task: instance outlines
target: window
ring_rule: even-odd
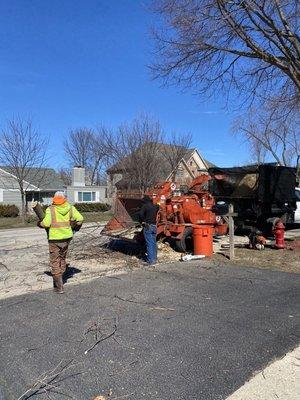
[[[96,200],[96,192],[78,192],[78,202],[95,202]]]

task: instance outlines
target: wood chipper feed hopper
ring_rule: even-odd
[[[113,216],[109,222],[108,222],[101,233],[112,236],[118,236],[134,227],[138,225],[139,221],[138,216],[139,211],[142,205],[142,194],[138,193],[118,193],[113,205]]]
[[[174,244],[176,249],[182,252],[193,251],[193,233],[194,229],[200,226],[210,226],[215,234],[225,234],[227,231],[227,226],[224,222],[221,217],[215,215],[212,210],[215,204],[214,198],[208,191],[208,182],[211,178],[208,174],[203,174],[194,179],[186,191],[179,190],[174,182],[165,182],[157,185],[146,193],[153,199],[153,203],[158,204],[160,208],[157,218],[157,238],[165,237],[170,239]],[[122,233],[134,227],[138,224],[138,213],[142,205],[142,194],[130,194],[120,193],[115,200],[114,212],[114,216],[108,223],[102,233],[109,235],[122,235]]]

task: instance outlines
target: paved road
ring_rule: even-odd
[[[35,243],[43,244],[47,244],[47,238],[44,230],[36,227],[29,227],[27,228],[1,229],[0,230],[0,251],[12,248],[13,249],[19,246]],[[100,233],[103,228],[104,223],[85,223],[80,231],[76,233],[76,238],[84,236],[86,234],[90,234],[91,232]]]
[[[107,399],[192,400],[219,400],[224,399],[242,385],[253,373],[296,346],[299,336],[297,329],[297,313],[299,301],[299,276],[263,270],[208,266],[200,267],[200,263],[194,262],[190,264],[175,264],[161,267],[155,271],[138,270],[128,274],[102,278],[77,286],[68,286],[66,296],[55,295],[49,291],[12,298],[0,302],[1,329],[0,388],[0,399],[15,400],[40,377],[40,381],[49,383],[30,399],[65,399],[63,393],[77,400],[91,400],[97,395],[104,395]],[[74,359],[74,363],[57,376],[66,363]],[[44,381],[41,374],[53,370]]]
[[[14,248],[34,243],[43,244],[47,244],[46,236],[44,230],[40,229],[36,227],[27,227],[29,228],[0,229],[0,250],[14,249]],[[98,235],[101,231],[103,229],[104,223],[85,223],[80,231],[81,232],[77,232],[75,238],[79,238],[83,236],[92,232]],[[295,224],[291,226],[294,229],[290,229],[285,232],[285,238],[288,239],[300,238],[300,229],[299,224]],[[241,242],[242,236],[241,237],[237,236],[236,242]],[[220,248],[215,242],[214,246],[216,251]],[[242,242],[247,241],[244,236],[244,240]],[[225,236],[223,240],[227,241]]]

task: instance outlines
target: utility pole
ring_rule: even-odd
[[[230,260],[233,260],[235,256],[234,239],[234,221],[233,217],[239,215],[236,213],[234,213],[234,208],[233,204],[229,204],[228,213],[225,215],[223,217],[227,223],[229,227],[229,249],[230,251],[229,256]]]

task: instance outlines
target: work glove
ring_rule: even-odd
[[[73,232],[77,232],[81,229],[82,225],[82,223],[73,221],[71,224],[71,225]]]

